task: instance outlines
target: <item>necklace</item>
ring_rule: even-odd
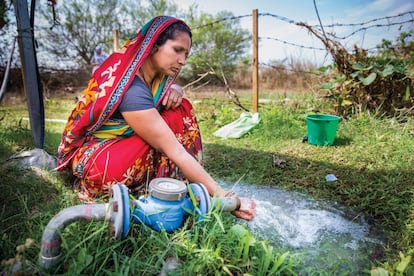
[[[139,70],[140,75],[142,76],[143,80],[148,87],[151,88],[151,86],[147,81],[145,77],[145,75],[142,69],[142,67],[140,67]]]

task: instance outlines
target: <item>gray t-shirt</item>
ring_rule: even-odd
[[[155,107],[152,93],[143,81],[137,76],[135,76],[129,88],[126,92],[120,104],[117,109],[112,116],[112,118],[123,118],[121,112],[130,111],[146,110]]]

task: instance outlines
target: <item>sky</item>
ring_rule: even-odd
[[[348,37],[338,41],[348,49],[352,49],[354,44],[367,49],[375,48],[384,39],[394,41],[400,32],[414,29],[414,1],[406,0],[315,0],[322,25],[363,23],[375,19],[391,16],[393,18],[382,20],[376,20],[369,24],[353,26],[338,26],[326,28],[324,32],[333,32],[339,37]],[[281,61],[287,58],[304,59],[318,65],[330,63],[331,57],[323,50],[318,50],[324,47],[320,41],[303,28],[272,16],[262,16],[258,20],[258,31],[259,37],[272,39],[259,39],[259,62],[267,62],[271,60]],[[252,14],[253,9],[257,9],[259,14],[270,14],[290,19],[296,22],[303,22],[313,25],[319,25],[318,19],[313,0],[291,0],[285,1],[275,0],[174,0],[176,4],[184,9],[193,3],[198,4],[198,10],[214,15],[223,10],[231,11],[236,16]],[[240,18],[241,27],[252,32],[252,16]],[[372,25],[388,25],[392,23],[410,21],[410,22],[393,26],[371,27],[364,31],[357,31],[358,29]],[[412,12],[403,16],[394,17],[408,12]],[[300,45],[305,47],[294,46],[290,44]],[[356,31],[355,35],[350,35]]]

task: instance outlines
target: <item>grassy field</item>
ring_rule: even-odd
[[[414,272],[413,258],[414,254],[414,118],[382,118],[376,114],[363,113],[341,121],[334,146],[326,147],[313,146],[302,141],[307,132],[305,116],[317,110],[324,113],[332,113],[330,106],[318,95],[302,93],[281,93],[261,91],[260,98],[265,99],[259,106],[261,124],[242,138],[222,140],[212,134],[220,127],[237,119],[243,111],[228,100],[224,93],[206,94],[188,93],[196,110],[204,141],[205,168],[216,178],[230,183],[238,181],[259,185],[273,185],[284,189],[305,193],[316,199],[326,199],[348,206],[365,216],[372,227],[382,230],[387,238],[384,250],[377,252],[366,270],[353,272],[349,274],[373,274],[387,271],[394,274],[409,275]],[[275,274],[294,275],[300,272],[318,273],[322,275],[332,275],[338,271],[308,271],[297,261],[290,258],[289,252],[280,252],[265,241],[259,240],[241,226],[233,225],[231,216],[214,214],[206,225],[183,229],[172,234],[154,232],[142,227],[134,227],[128,238],[117,243],[109,239],[107,224],[76,223],[67,228],[62,235],[65,257],[59,271],[68,275],[83,274],[132,274],[157,275],[166,257],[177,256],[185,265],[180,267],[179,275],[239,275],[246,273],[253,275]],[[0,106],[0,181],[2,209],[0,214],[1,224],[0,258],[3,270],[9,269],[13,263],[19,260],[26,260],[36,268],[42,231],[51,217],[63,208],[77,204],[76,197],[72,192],[68,176],[45,171],[23,170],[6,159],[14,153],[33,148],[26,107],[24,103]],[[72,97],[54,97],[46,100],[46,119],[66,119],[74,103]],[[62,123],[46,121],[45,151],[55,155],[63,127]],[[242,105],[251,108],[251,95],[245,92],[240,94]],[[285,161],[287,165],[282,168],[272,165],[275,157]],[[325,181],[325,176],[332,173],[339,179],[333,183]]]

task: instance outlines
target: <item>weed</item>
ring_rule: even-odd
[[[305,114],[315,111],[330,113],[330,107],[313,95],[285,94],[262,94],[272,99],[260,105],[261,124],[241,138],[225,140],[214,137],[212,133],[221,126],[238,118],[242,110],[223,99],[203,99],[195,105],[204,141],[204,162],[207,170],[217,179],[232,183],[240,181],[260,185],[276,186],[289,190],[304,192],[317,199],[325,199],[349,206],[367,217],[372,226],[384,231],[389,238],[377,269],[398,273],[413,271],[414,221],[414,188],[412,184],[414,157],[411,150],[414,146],[413,134],[414,126],[412,117],[397,118],[384,118],[365,112],[341,121],[334,145],[330,147],[313,146],[301,141],[306,134]],[[109,275],[130,274],[157,275],[169,257],[178,260],[177,274],[230,275],[250,274],[255,275],[271,274],[292,275],[305,271],[310,274],[329,275],[331,271],[314,271],[301,267],[300,256],[294,256],[288,252],[282,252],[256,237],[241,225],[234,224],[233,217],[227,214],[213,213],[203,225],[194,224],[191,228],[187,226],[173,233],[155,232],[145,226],[134,224],[125,240],[115,241],[110,238],[108,225],[102,222],[74,223],[61,232],[64,256],[59,270],[67,274],[98,274]],[[6,160],[13,154],[31,147],[31,136],[28,122],[20,119],[27,115],[25,106],[0,107],[1,122],[0,129],[0,195],[2,206],[0,210],[1,234],[0,245],[1,249],[2,270],[9,271],[10,265],[7,261],[16,257],[16,245],[25,244],[27,237],[35,242],[22,255],[36,270],[42,232],[48,222],[59,210],[79,203],[72,191],[67,175],[45,172],[38,174],[31,170],[24,170]],[[46,113],[49,118],[65,119],[73,104],[72,99],[49,99],[46,103]],[[51,154],[55,154],[64,125],[56,122],[46,122],[46,134],[45,149]],[[329,173],[335,174],[338,179],[334,184],[325,182],[325,176]],[[285,161],[283,168],[273,165],[273,156]],[[239,99],[246,105],[251,99],[246,95]],[[290,105],[286,99],[292,99],[297,103]]]

